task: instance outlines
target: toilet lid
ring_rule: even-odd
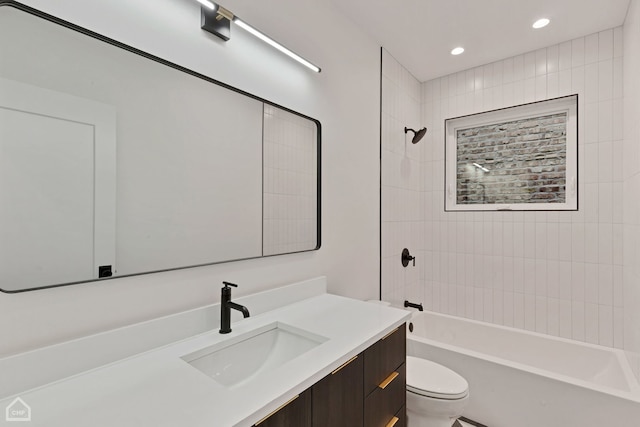
[[[407,356],[406,368],[407,370],[407,390],[424,396],[442,399],[449,399],[451,400],[463,398],[468,394],[468,383],[464,378],[452,370],[434,362],[428,360],[410,356]]]

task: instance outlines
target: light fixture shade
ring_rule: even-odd
[[[234,19],[234,23],[239,27],[243,29],[264,42],[275,48],[281,52],[294,59],[302,64],[312,70],[319,73],[322,70],[317,66],[282,45],[248,24],[240,19],[236,16]]]

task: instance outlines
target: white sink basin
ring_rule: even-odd
[[[227,388],[234,388],[249,382],[262,372],[276,368],[297,357],[326,341],[327,338],[284,324],[276,322],[235,337],[230,338],[224,342],[200,350],[182,357],[188,363]]]

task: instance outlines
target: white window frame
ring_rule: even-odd
[[[495,110],[445,120],[445,211],[495,211],[500,210],[529,211],[543,211],[578,210],[578,94]],[[567,112],[566,133],[566,187],[564,203],[525,203],[503,204],[457,204],[457,131],[465,129],[555,114]]]

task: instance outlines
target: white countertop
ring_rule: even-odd
[[[129,427],[181,427],[200,426],[215,427],[250,426],[288,400],[309,387],[351,358],[409,319],[410,312],[328,294],[321,294],[233,323],[233,332],[224,336],[214,330],[87,371],[20,394],[20,398],[31,407],[31,426],[62,427]],[[263,374],[248,384],[228,389],[184,361],[181,357],[274,322],[281,322],[327,338],[323,343],[281,366]],[[0,400],[0,409],[4,409],[16,396]],[[0,425],[16,425],[1,416]]]

